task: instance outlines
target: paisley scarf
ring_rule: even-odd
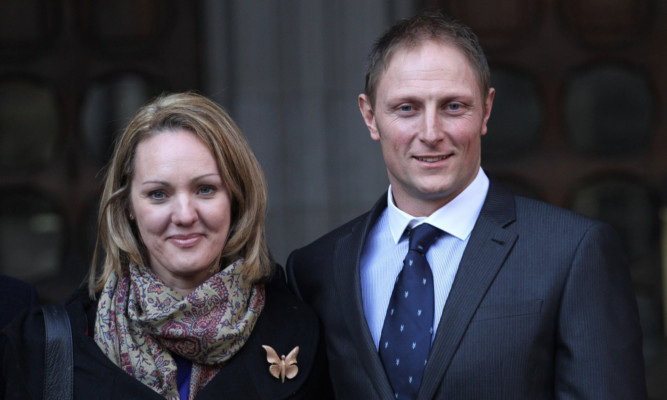
[[[183,296],[162,283],[150,268],[131,265],[128,270],[120,276],[114,273],[108,279],[99,297],[94,338],[98,345],[108,358],[123,370],[168,399],[178,400],[176,364],[171,353],[177,354],[193,362],[189,398],[193,399],[201,388],[213,378],[223,363],[234,355],[246,342],[263,308],[265,299],[264,286],[244,284],[240,271],[244,261],[240,259],[210,278],[187,296]]]

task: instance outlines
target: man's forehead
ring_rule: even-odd
[[[377,87],[379,87],[387,74],[396,61],[422,51],[425,47],[429,47],[428,51],[437,52],[446,52],[450,53],[454,51],[463,59],[470,70],[477,85],[481,87],[478,76],[474,67],[467,55],[461,48],[452,42],[434,38],[412,42],[405,41],[397,45],[389,54],[386,61],[382,72],[378,78]]]
[[[448,52],[455,51],[465,59],[471,69],[473,68],[468,58],[463,50],[461,50],[459,46],[451,42],[434,38],[412,42],[404,41],[401,43],[397,44],[395,48],[390,52],[385,62],[383,74],[388,70],[396,59],[417,53],[427,47],[429,47],[429,51],[436,52]]]

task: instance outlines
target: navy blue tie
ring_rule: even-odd
[[[430,349],[433,331],[434,297],[433,275],[425,255],[429,248],[443,232],[429,224],[422,224],[409,231],[409,250],[404,260],[403,267],[396,281],[387,311],[379,345],[379,352],[396,399],[415,399],[419,389],[423,372]]]

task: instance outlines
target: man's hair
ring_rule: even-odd
[[[471,66],[479,84],[483,100],[485,99],[490,87],[490,72],[486,58],[475,34],[469,27],[457,21],[438,12],[425,12],[407,19],[401,20],[388,29],[374,44],[369,54],[365,85],[365,94],[369,97],[371,106],[374,106],[377,88],[380,78],[387,69],[392,57],[397,50],[405,48],[409,49],[416,48],[424,42],[430,40],[434,40],[455,46],[464,54]]]
[[[132,263],[147,265],[148,255],[135,224],[128,218],[131,185],[135,170],[134,162],[137,146],[146,139],[169,131],[182,129],[193,133],[211,151],[225,186],[232,200],[230,229],[225,245],[218,257],[219,267],[223,267],[241,257],[245,259],[243,273],[247,283],[261,282],[272,274],[272,265],[266,243],[264,230],[267,199],[266,183],[260,166],[239,128],[224,110],[206,97],[193,93],[176,93],[158,97],[138,110],[117,141],[107,172],[99,209],[97,243],[89,275],[89,292],[92,297],[103,288],[106,281],[113,271],[120,274]],[[98,257],[104,255],[98,272]]]

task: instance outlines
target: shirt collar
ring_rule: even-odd
[[[427,217],[414,217],[397,208],[393,201],[391,186],[389,186],[387,202],[388,221],[392,237],[398,243],[406,229],[426,222],[461,240],[465,240],[470,235],[485,200],[489,185],[489,180],[481,167],[475,178],[459,195]]]

